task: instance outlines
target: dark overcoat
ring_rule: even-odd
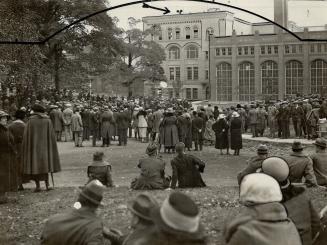
[[[14,140],[13,136],[9,130],[8,129],[8,128],[0,124],[0,194],[3,193],[10,191],[14,191],[17,190],[18,185],[17,184],[17,180],[16,176],[17,176],[15,172],[16,158],[15,154],[16,152],[14,145]]]
[[[214,130],[216,137],[215,148],[218,149],[225,149],[229,148],[229,144],[228,133],[229,126],[226,120],[224,119],[219,119],[219,120],[215,122],[212,126],[213,131]]]
[[[184,143],[186,148],[191,148],[192,146],[192,125],[190,117],[180,116],[178,118],[178,125],[179,141]]]
[[[26,125],[23,121],[19,120],[16,120],[9,125],[8,128],[12,135],[13,135],[15,148],[16,150],[16,162],[14,172],[15,170],[15,174],[17,177],[18,185],[22,184],[23,182],[23,168],[22,155],[23,151],[22,146],[24,132]]]
[[[104,111],[101,115],[100,119],[101,125],[101,135],[103,138],[110,137],[112,136],[110,128],[113,123],[114,125],[113,113],[110,111]]]
[[[200,172],[203,172],[205,167],[205,163],[201,160],[198,158],[194,156],[186,154],[182,154],[184,155],[179,155],[174,158],[171,162],[172,170],[172,177],[171,188],[175,188],[178,181],[178,187],[181,188],[204,187],[206,186],[201,176]]]
[[[53,173],[61,171],[60,160],[57,145],[55,134],[52,124],[48,116],[44,114],[36,113],[32,115],[27,123],[24,133],[22,148],[23,146],[23,170],[24,174],[29,175],[37,175],[42,174]]]
[[[116,120],[117,128],[120,129],[126,129],[130,126],[131,120],[130,113],[127,111],[123,111],[125,112],[121,112],[117,113]]]
[[[240,117],[236,117],[231,120],[230,132],[231,136],[231,143],[230,145],[232,150],[242,149],[242,121]]]
[[[173,114],[168,114],[163,120],[161,124],[162,128],[162,132],[160,136],[160,143],[166,147],[175,147],[175,146],[179,141],[178,131],[177,126],[177,120],[176,116],[172,115]]]
[[[203,140],[204,130],[205,132],[205,120],[201,117],[197,117],[192,120],[192,138],[194,141],[199,140]]]

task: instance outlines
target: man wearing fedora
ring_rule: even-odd
[[[204,232],[204,229],[200,222],[200,215],[198,207],[192,199],[184,193],[178,192],[172,192],[165,200],[161,206],[152,209],[151,214],[152,219],[155,224],[156,230],[155,235],[152,235],[148,242],[143,244],[154,245],[203,245],[207,244],[207,239]]]
[[[178,187],[181,188],[205,187],[206,185],[203,180],[200,173],[204,173],[205,163],[198,158],[188,154],[185,154],[185,144],[181,142],[176,144],[176,148],[177,156],[171,161],[172,171],[172,179],[170,187],[173,189],[175,188],[178,181]]]
[[[327,154],[326,147],[327,149],[327,144],[326,140],[322,138],[317,138],[314,144],[316,148],[316,152],[310,156],[313,162],[313,167],[316,178],[319,185],[327,186]]]
[[[90,182],[80,191],[78,199],[78,205],[74,205],[75,208],[65,213],[55,215],[51,217],[46,221],[41,237],[41,245],[53,245],[92,244],[113,244],[105,240],[105,236],[114,240],[119,240],[110,230],[105,228],[101,219],[95,214],[98,208],[103,205],[102,201],[103,197],[104,187],[99,180],[94,180]]]
[[[138,195],[135,199],[128,203],[128,208],[132,214],[131,225],[132,231],[125,239],[122,245],[146,244],[152,239],[151,235],[154,235],[155,230],[155,226],[151,216],[151,211],[155,208],[159,207],[159,205],[155,199],[151,195],[144,193]]]
[[[239,172],[237,176],[239,186],[244,177],[249,174],[254,173],[259,169],[261,168],[262,164],[262,163],[268,156],[268,148],[266,145],[262,144],[260,144],[257,149],[257,155],[251,158],[247,161],[247,167],[240,172]]]
[[[88,166],[87,171],[87,175],[89,179],[89,182],[95,179],[99,180],[103,185],[109,187],[113,187],[113,184],[111,172],[111,165],[107,162],[103,160],[104,154],[103,152],[95,152],[93,155],[93,162]]]
[[[303,153],[303,147],[301,142],[299,141],[294,141],[292,145],[292,153],[284,159],[286,160],[288,164],[290,169],[290,173],[289,180],[293,183],[302,183],[302,178],[305,178],[305,183],[309,186],[317,186],[317,181],[314,172],[313,167],[313,163],[310,157],[307,155]]]

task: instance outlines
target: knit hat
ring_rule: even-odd
[[[280,202],[282,199],[282,195],[280,187],[277,181],[272,177],[266,174],[262,173],[254,173],[245,176],[242,181],[240,185],[240,202],[247,206],[258,204],[262,204],[274,202]]]

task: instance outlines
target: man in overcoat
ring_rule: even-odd
[[[100,118],[100,114],[97,107],[94,107],[93,110],[90,111],[90,133],[92,136],[92,146],[95,147],[96,145],[96,140],[97,140],[99,136]]]
[[[24,133],[22,148],[23,146],[23,173],[29,177],[29,179],[34,180],[36,185],[35,191],[37,192],[41,191],[40,186],[40,181],[45,181],[46,189],[49,190],[48,173],[55,173],[61,171],[60,160],[57,145],[55,134],[51,121],[45,113],[45,108],[39,104],[35,104],[32,108],[34,112],[27,123]]]
[[[198,158],[191,155],[185,154],[185,147],[184,143],[176,143],[176,148],[177,156],[171,161],[172,171],[172,175],[171,188],[175,188],[178,181],[178,187],[181,188],[204,187],[206,186],[202,178],[200,173],[204,173],[205,163]]]
[[[106,147],[105,146],[109,147],[112,134],[111,136],[111,133],[110,128],[112,124],[114,124],[113,112],[110,110],[108,106],[104,106],[104,110],[100,117],[101,127],[101,134],[103,142],[102,147]]]
[[[123,146],[122,145],[126,146],[127,144],[127,134],[128,128],[131,122],[131,119],[130,114],[127,108],[121,107],[119,113],[117,113],[116,121],[118,132],[118,136],[119,146]]]
[[[192,121],[192,136],[194,141],[195,147],[195,151],[197,151],[200,149],[201,152],[203,148],[203,136],[205,129],[205,122],[201,116],[202,114],[202,112],[197,113],[197,112],[193,111],[194,118]]]

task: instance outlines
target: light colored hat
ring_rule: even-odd
[[[64,106],[69,107],[73,106],[69,103],[68,103]]]
[[[218,120],[221,119],[226,118],[226,115],[222,113],[220,115],[219,113]]]
[[[168,108],[167,111],[167,113],[174,113],[174,112],[173,108]]]
[[[327,143],[325,139],[321,138],[317,138],[315,142],[314,144],[313,142],[314,145],[319,146],[323,148],[327,148]]]
[[[262,173],[254,173],[245,176],[242,181],[240,187],[240,202],[246,206],[249,206],[255,204],[262,204],[274,202],[280,202],[282,199],[282,195],[280,187],[277,181],[272,177],[266,174]]]
[[[272,177],[278,181],[279,182],[281,182],[286,181],[289,175],[289,167],[286,161],[283,159],[279,157],[269,157],[262,162],[262,172]]]
[[[9,113],[8,115],[5,111],[1,111],[0,109],[0,118],[3,117],[9,117]]]
[[[232,113],[232,117],[240,117],[240,114],[239,113],[235,111],[235,112]]]

